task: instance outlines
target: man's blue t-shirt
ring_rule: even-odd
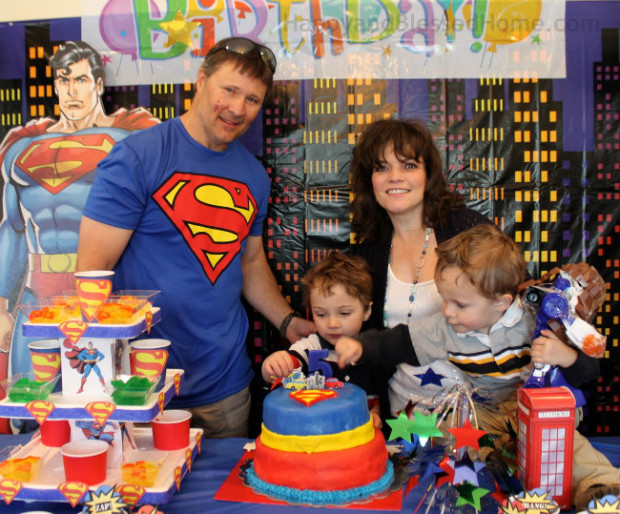
[[[248,326],[247,316],[241,301],[242,277],[241,258],[248,236],[261,235],[269,197],[270,183],[264,167],[237,141],[233,141],[224,152],[216,152],[205,148],[190,137],[180,119],[176,118],[131,136],[116,144],[108,157],[102,161],[83,213],[87,217],[106,224],[135,231],[115,269],[114,290],[161,290],[154,304],[161,308],[161,322],[153,326],[149,336],[171,340],[168,368],[185,369],[185,380],[180,397],[170,405],[187,407],[213,403],[239,391],[251,382],[252,370],[245,343]]]

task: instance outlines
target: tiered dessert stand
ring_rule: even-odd
[[[12,401],[7,397],[0,401],[0,417],[35,419],[40,423],[46,420],[83,420],[94,421],[102,425],[108,422],[124,423],[130,430],[135,448],[127,448],[129,439],[123,437],[123,455],[127,451],[138,452],[162,463],[152,488],[123,483],[120,466],[108,467],[106,481],[90,486],[80,482],[66,482],[60,448],[47,447],[42,444],[40,434],[36,432],[27,445],[13,448],[11,454],[0,456],[0,460],[33,456],[41,457],[42,463],[41,469],[31,481],[21,482],[0,477],[0,495],[7,504],[14,500],[68,502],[74,507],[88,498],[88,491],[94,492],[103,486],[113,487],[128,505],[157,505],[167,503],[179,488],[181,481],[187,472],[191,470],[192,463],[200,450],[202,430],[190,429],[190,443],[186,448],[163,452],[154,447],[150,423],[171,399],[179,393],[184,371],[179,369],[168,369],[143,405],[116,405],[110,396],[102,393],[101,397],[79,398],[75,396],[63,396],[63,392],[53,392],[44,400],[36,400],[24,403]],[[90,324],[81,337],[106,338],[121,342],[127,349],[127,341],[138,336],[147,330],[147,323],[143,318],[129,325]],[[58,338],[62,341],[66,338],[57,324],[28,323],[23,324],[23,334],[28,337]],[[151,325],[161,320],[159,309],[153,308]]]

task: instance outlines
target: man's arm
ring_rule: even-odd
[[[126,247],[133,232],[132,230],[124,229],[105,224],[83,216],[81,222],[78,243],[78,249],[76,269],[79,271],[94,270],[110,270],[114,268]]]
[[[261,236],[250,236],[243,254],[241,258],[243,274],[243,294],[247,301],[271,322],[275,327],[279,327],[283,320],[292,310],[290,306],[282,295],[269,266],[265,255]],[[314,324],[310,321],[296,317],[291,320],[286,332],[287,338],[290,342],[294,342],[315,332]]]

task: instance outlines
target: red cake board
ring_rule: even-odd
[[[288,505],[286,502],[278,501],[256,493],[249,487],[244,485],[242,480],[239,476],[241,466],[245,463],[247,459],[252,458],[254,452],[250,451],[245,453],[214,496],[215,500],[237,502],[255,503],[277,505]],[[374,499],[364,503],[353,504],[346,506],[336,506],[339,508],[360,509],[367,510],[390,510],[399,511],[402,507],[402,490],[397,490],[384,497]]]

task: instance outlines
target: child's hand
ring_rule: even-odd
[[[353,365],[361,358],[363,351],[361,343],[351,337],[343,336],[338,339],[335,346],[337,357],[338,366],[342,369],[349,365]]]
[[[382,427],[382,422],[380,414],[380,409],[378,404],[377,404],[370,409],[370,413],[373,421],[373,424],[374,428],[381,429]]]
[[[576,362],[578,355],[577,351],[563,342],[550,330],[545,329],[541,331],[541,335],[532,342],[531,353],[531,360],[536,363],[547,364],[567,368]]]
[[[282,350],[273,353],[266,358],[261,367],[261,371],[263,378],[266,382],[272,383],[275,377],[285,378],[294,370],[294,362],[288,352]]]

